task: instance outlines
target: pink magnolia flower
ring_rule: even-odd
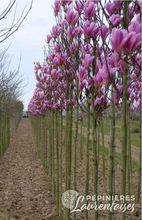
[[[111,43],[112,47],[115,51],[119,52],[123,49],[125,48],[129,53],[134,51],[134,50],[138,49],[142,42],[141,35],[140,33],[136,33],[134,32],[128,33],[126,30],[122,29],[113,28],[111,38]]]
[[[113,28],[111,35],[111,44],[114,51],[120,52],[124,46],[125,42],[125,40],[124,40],[126,37],[128,33],[127,31],[123,29]]]
[[[59,43],[57,43],[54,48],[56,52],[60,52],[61,50],[61,44]]]
[[[35,76],[37,81],[40,81],[40,77],[36,72]]]
[[[75,8],[78,12],[79,16],[80,15],[83,9],[83,3],[80,1],[76,1],[75,4],[76,4]]]
[[[79,82],[79,94],[80,96],[84,88],[86,88],[87,81],[86,80],[82,80],[84,81]]]
[[[120,9],[121,9],[123,1],[124,0],[118,0],[120,1],[116,0],[113,0],[114,6],[115,4],[115,9],[119,10]]]
[[[96,38],[98,36],[99,32],[99,27],[95,24],[92,35],[93,38]]]
[[[50,43],[50,42],[52,38],[52,36],[48,34],[47,37],[46,42],[49,43]]]
[[[36,94],[39,99],[40,99],[44,98],[44,94],[45,96],[44,91],[38,91],[37,94]]]
[[[65,6],[66,4],[70,5],[72,2],[72,0],[60,0],[62,6]]]
[[[128,34],[125,40],[125,45],[124,46],[126,50],[130,53],[139,48],[137,47],[140,47],[142,42],[141,34],[137,34],[134,32],[132,32]]]
[[[109,29],[106,25],[102,25],[101,29],[100,30],[100,35],[104,41],[105,41],[109,33]]]
[[[57,69],[52,69],[51,74],[51,75],[54,79],[58,79],[59,77],[59,71],[55,70]]]
[[[117,90],[119,93],[121,95],[123,91],[123,86],[121,84],[117,84],[117,86],[116,84]]]
[[[102,84],[102,79],[103,81],[101,74],[99,74],[97,73],[94,77],[93,75],[93,79],[96,86],[98,86]]]
[[[75,36],[75,29],[71,26],[69,26],[66,33],[67,34],[67,38],[70,40],[72,40]]]
[[[61,20],[59,23],[60,27],[63,29],[68,27],[68,24],[67,20],[63,19],[65,20]]]
[[[55,57],[53,59],[53,64],[58,65],[62,65],[65,61],[67,58],[65,54],[61,53],[57,53]]]
[[[94,82],[93,78],[91,77],[90,76],[87,80],[87,89],[89,89],[89,91],[92,86]]]
[[[137,54],[133,57],[135,62],[139,65],[141,65],[142,59],[141,60],[141,55],[139,54]]]
[[[136,21],[132,21],[129,25],[128,30],[130,32],[142,33],[142,25],[138,20],[134,20]]]
[[[136,89],[140,91],[142,87],[142,82],[138,81],[135,83],[135,85]]]
[[[98,74],[100,74],[101,75],[103,84],[106,85],[108,84],[108,72],[106,66],[105,65],[99,70]]]
[[[86,2],[84,6],[84,15],[86,19],[90,19],[94,16],[95,12],[95,4],[91,1],[90,0]]]
[[[136,78],[136,76],[135,72],[132,72],[131,76],[130,74],[130,79],[133,80],[137,79]]]
[[[114,67],[118,67],[120,59],[118,54],[119,53],[115,52],[113,53],[112,53],[110,61],[111,66]]]
[[[42,69],[41,71],[46,74],[49,72],[49,67],[45,65],[44,66],[43,64]],[[45,77],[46,77],[46,76],[45,75]]]
[[[86,54],[84,60],[82,62],[83,65],[87,70],[93,61],[94,59],[94,56],[89,55],[91,54]]]
[[[86,78],[87,74],[87,72],[85,68],[81,67],[78,72],[77,75],[77,76],[79,80],[80,81],[84,80]]]
[[[118,65],[120,69],[121,73],[124,73],[125,69],[125,61],[122,59],[121,59],[118,64]]]
[[[38,61],[34,63],[35,67],[36,72],[37,71],[41,69],[42,67],[42,66],[39,61]]]
[[[75,31],[77,37],[81,37],[81,36],[83,33],[83,29],[81,27],[77,27],[76,26]]]
[[[116,14],[112,14],[110,18],[110,20],[113,25],[114,26],[118,26],[122,20],[122,17],[120,15]]]
[[[91,45],[89,43],[85,43],[85,45],[82,45],[81,52],[83,55],[84,57],[85,55],[86,54],[92,54],[93,53],[93,49]]]
[[[110,15],[111,15],[115,12],[119,10],[121,8],[122,4],[123,1],[121,0],[117,1],[119,0],[114,0],[113,2],[109,2],[105,4],[105,8],[109,14]]]
[[[55,38],[60,35],[61,31],[61,27],[57,25],[56,25],[52,27],[52,31],[51,34],[53,38]]]
[[[107,84],[108,82],[108,75],[106,71],[105,72],[103,68],[102,68],[100,69],[99,70],[95,77],[94,76],[94,81],[96,85],[97,86],[101,86],[103,84]]]
[[[54,5],[54,9],[53,7],[54,11],[54,15],[57,16],[58,16],[58,14],[60,10],[60,0],[55,0]]]
[[[55,55],[53,54],[48,54],[46,58],[46,62],[50,61],[51,62],[52,62],[52,58],[53,59]]]
[[[78,22],[79,16],[77,12],[72,10],[70,7],[67,11],[65,18],[70,25],[74,25]]]
[[[108,65],[107,67],[104,63],[103,66],[102,66],[98,68],[98,72],[97,73],[95,77],[94,75],[94,81],[96,85],[107,85],[109,81],[109,78],[112,78],[118,70],[118,67],[111,67],[108,63]]]
[[[99,30],[98,26],[94,23],[96,22],[91,22],[87,20],[84,24],[83,27],[83,29],[85,37],[89,38],[94,37],[96,37],[99,31]]]
[[[76,53],[74,52],[78,51],[79,45],[76,43],[74,43],[70,45],[69,49],[71,53]]]
[[[105,4],[105,8],[109,14],[110,15],[112,15],[114,11],[115,7],[115,4],[110,2],[109,2]]]

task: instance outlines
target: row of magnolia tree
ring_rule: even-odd
[[[99,195],[99,177],[100,173],[107,178],[107,188],[106,192],[111,196],[115,194],[116,188],[116,180],[115,176],[116,162],[116,152],[115,147],[116,143],[116,110],[121,111],[122,146],[120,146],[121,152],[121,160],[119,168],[120,174],[119,182],[121,187],[119,194],[125,195],[133,193],[132,188],[132,166],[130,120],[130,115],[131,111],[140,112],[141,108],[140,93],[141,84],[140,80],[141,64],[141,36],[142,26],[140,22],[141,18],[141,9],[138,0],[129,1],[115,0],[110,1],[92,0],[55,0],[54,5],[54,13],[56,22],[46,40],[47,45],[46,56],[43,64],[35,62],[35,73],[37,81],[35,92],[29,104],[29,110],[32,116],[31,118],[33,127],[35,134],[35,138],[40,154],[48,173],[51,178],[52,192],[56,199],[57,210],[62,219],[69,220],[70,216],[69,209],[65,209],[62,213],[61,198],[62,192],[71,189],[79,191],[81,186],[78,183],[80,174],[79,168],[80,164],[84,165],[83,175],[84,179],[81,184],[84,188],[83,194],[88,195],[90,191],[90,186],[89,181],[92,174],[93,178],[91,186],[95,195]],[[105,153],[105,139],[103,122],[106,111],[110,113],[110,127],[109,158]],[[137,183],[138,193],[137,199],[139,200],[140,188],[140,167],[139,172],[139,179]],[[99,211],[94,211],[95,220],[99,219]],[[114,219],[114,212],[109,212],[108,219]],[[126,220],[126,212],[122,212],[121,218]],[[85,213],[85,219],[88,220],[88,212],[86,208]],[[104,166],[101,172],[99,168],[101,161]],[[106,157],[109,164],[106,174]],[[76,219],[76,215],[74,213],[71,218]]]
[[[6,51],[2,51],[0,54],[0,158],[2,157],[5,151],[9,144],[11,136],[17,127],[17,126],[22,115],[23,106],[22,102],[18,101],[18,98],[20,94],[19,88],[20,82],[21,84],[21,79],[17,77],[18,72],[16,71],[11,71],[10,68],[10,61],[7,55],[6,56]]]

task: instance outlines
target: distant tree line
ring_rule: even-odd
[[[21,87],[22,79],[19,75],[19,65],[16,69],[12,70],[11,69],[11,63],[12,61],[10,57],[7,52],[9,50],[6,48],[4,48],[0,50],[0,158],[2,157],[5,151],[9,144],[11,135],[12,135],[17,127],[21,117],[22,117],[23,105],[23,104],[19,99],[21,95]],[[1,49],[4,42],[17,31],[18,31],[21,25],[29,13],[32,7],[33,1],[34,0],[31,0],[30,4],[26,1],[22,11],[20,15],[18,17],[17,7],[18,1],[16,0],[9,0],[3,9],[0,1],[0,41]],[[10,20],[10,24],[8,26],[7,22],[8,24]]]

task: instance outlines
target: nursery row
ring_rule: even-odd
[[[0,109],[0,158],[2,157],[6,149],[9,145],[11,136],[13,135],[18,125],[22,115],[23,106],[21,102],[20,102],[13,103],[13,105],[12,110],[8,108],[9,109]]]
[[[135,194],[135,204],[139,203],[140,197],[141,150],[140,141],[141,137],[140,133],[141,125],[141,83],[140,79],[141,67],[141,37],[142,25],[140,21],[141,13],[141,9],[138,1],[118,1],[114,0],[110,1],[89,0],[65,1],[55,0],[53,8],[56,22],[47,38],[46,42],[47,46],[44,52],[45,59],[42,65],[39,61],[35,63],[35,74],[37,81],[36,88],[32,98],[29,104],[29,109],[36,143],[42,160],[48,173],[51,178],[51,188],[53,196],[56,198],[56,203],[58,216],[65,220],[74,219],[92,219],[92,211],[94,216],[95,220],[99,219],[103,215],[110,220],[115,218],[120,219],[120,214],[122,220],[127,219],[135,219],[135,213],[124,210],[119,213],[113,210],[106,213],[99,210],[91,211],[86,206],[90,204],[86,196],[84,202],[84,209],[79,214],[73,211],[73,204],[63,206],[61,203],[62,193],[71,189],[78,192],[83,195],[87,196],[91,193],[97,196],[101,194],[109,194],[112,199],[108,202],[113,205],[112,195],[118,194],[123,196]],[[137,133],[136,146],[132,145],[132,114],[137,120]],[[97,199],[94,204],[99,207],[99,202]],[[127,205],[126,199],[122,202]],[[120,128],[118,133],[118,120]],[[66,198],[66,203],[70,198]],[[105,120],[108,123],[106,127]]]
[[[13,134],[17,127],[19,122],[22,115],[23,106],[22,102],[18,101],[20,82],[21,84],[21,79],[18,78],[18,71],[12,70],[10,70],[10,61],[7,54],[7,50],[0,52],[0,158],[2,157],[5,151],[9,144],[10,140],[10,138]]]
[[[114,155],[111,155],[110,141],[108,137],[105,141],[106,135],[105,130],[106,122],[108,127],[108,134],[110,131],[110,119],[106,118],[100,119],[96,132],[96,144],[94,146],[92,129],[94,121],[90,120],[90,128],[87,127],[87,117],[79,114],[78,123],[77,123],[75,114],[73,114],[72,123],[72,129],[70,134],[66,119],[67,115],[65,115],[61,112],[57,111],[48,111],[47,115],[39,116],[31,116],[31,121],[33,129],[35,141],[39,155],[43,163],[45,170],[50,178],[51,182],[50,188],[57,207],[59,219],[63,219],[63,215],[65,215],[62,203],[62,195],[66,190],[67,179],[69,178],[69,188],[77,191],[81,195],[97,195],[111,195],[111,184],[110,180],[113,181],[114,194],[121,195],[122,155],[120,146],[116,146],[114,149]],[[129,146],[127,154],[128,155],[127,162],[127,174],[126,195],[135,195],[135,202],[137,205],[140,201],[140,145],[136,146]],[[76,219],[83,219],[86,215],[88,219],[93,219],[94,211],[86,211],[76,214]],[[107,220],[108,212],[99,212],[97,216]],[[137,153],[135,157],[129,157],[129,151],[135,149],[137,146]],[[97,187],[96,194],[94,191],[96,186],[94,182],[96,174],[96,160],[97,162]],[[133,218],[134,213],[127,212],[126,219]],[[68,148],[69,144],[67,141],[68,134],[71,138],[71,148]],[[115,214],[116,219],[120,219],[120,213],[112,213]],[[95,158],[94,147],[97,149],[97,158]],[[137,128],[138,121],[134,122],[136,124],[135,129]],[[139,132],[138,135],[138,141],[140,141]],[[75,217],[72,213],[71,218]],[[90,134],[88,138],[88,130]],[[112,168],[112,162],[113,164],[113,171]],[[117,126],[115,128],[117,131]]]

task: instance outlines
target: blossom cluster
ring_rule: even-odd
[[[35,92],[29,104],[29,110],[33,115],[44,114],[49,109],[65,109],[70,106],[74,106],[78,104],[83,105],[88,99],[93,100],[93,107],[97,111],[103,111],[109,104],[111,100],[117,105],[121,104],[122,100],[124,81],[124,76],[126,73],[127,98],[129,106],[133,109],[139,111],[141,107],[140,99],[142,94],[140,92],[141,84],[140,80],[141,76],[141,47],[142,39],[141,9],[138,0],[128,1],[128,15],[125,15],[125,1],[112,0],[107,2],[99,0],[79,0],[75,1],[71,0],[55,0],[53,8],[56,20],[56,24],[52,28],[46,39],[47,51],[46,57],[43,63],[35,62],[35,73],[37,81]]]

